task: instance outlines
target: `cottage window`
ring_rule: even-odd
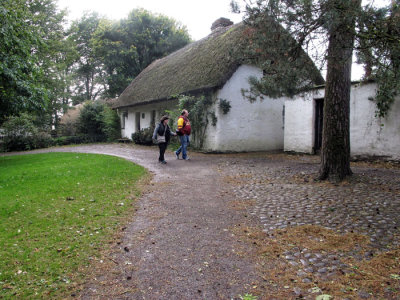
[[[145,113],[142,113],[142,119],[145,119]]]

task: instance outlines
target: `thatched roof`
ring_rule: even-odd
[[[244,25],[234,25],[224,28],[220,28],[205,38],[190,44],[166,57],[155,61],[139,74],[120,96],[113,107],[121,107],[147,103],[152,101],[165,99],[178,94],[210,89],[221,86],[227,81],[241,63],[233,55],[232,50],[238,42],[241,37]]]
[[[196,93],[219,88],[223,86],[236,70],[243,62],[241,56],[238,52],[242,47],[238,46],[243,43],[247,27],[242,23],[234,25],[216,28],[210,35],[203,39],[192,43],[161,59],[155,61],[140,73],[113,104],[113,108],[119,108],[145,104],[157,101],[162,101],[181,94]]]
[[[112,107],[114,106],[117,100],[117,98],[108,98],[110,99],[105,99],[104,102],[107,106]]]
[[[76,123],[79,117],[81,111],[83,107],[83,105],[82,103],[75,106],[69,108],[65,114],[60,118],[60,124],[65,124]]]

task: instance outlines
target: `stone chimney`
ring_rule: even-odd
[[[233,23],[231,20],[230,20],[226,18],[220,18],[218,19],[212,23],[211,30],[212,31],[214,31],[219,28],[227,27],[234,24]]]

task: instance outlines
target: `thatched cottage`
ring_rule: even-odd
[[[62,135],[67,136],[71,136],[76,135],[77,131],[77,124],[79,117],[81,111],[84,105],[83,103],[78,104],[78,105],[68,108],[67,112],[63,114],[60,119],[60,123],[59,130]]]
[[[243,40],[243,36],[246,32],[246,26],[242,23],[234,25],[229,20],[222,18],[213,23],[211,34],[203,39],[192,43],[166,57],[155,61],[139,74],[114,103],[113,107],[117,109],[121,119],[121,133],[123,137],[131,138],[132,134],[155,124],[166,110],[175,110],[178,104],[176,96],[181,94],[192,95],[198,95],[211,94],[215,103],[213,109],[217,121],[214,125],[209,123],[205,131],[205,136],[202,148],[209,151],[260,151],[284,149],[284,99],[271,99],[264,96],[262,101],[251,103],[243,96],[241,90],[249,88],[248,80],[251,76],[260,78],[263,74],[263,70],[250,63],[245,63],[243,59],[237,52],[238,46]],[[228,113],[223,112],[219,104],[222,99],[230,104],[230,109]]]

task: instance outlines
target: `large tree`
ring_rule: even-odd
[[[104,74],[103,63],[100,58],[94,51],[93,40],[94,35],[100,23],[101,19],[97,12],[87,12],[78,20],[74,21],[68,33],[68,38],[75,43],[78,54],[78,59],[74,67],[75,79],[72,98],[74,104],[80,103],[89,100],[96,100],[105,89],[104,84]]]
[[[18,114],[21,112],[28,112],[44,110],[47,96],[47,92],[45,88],[40,82],[42,75],[42,69],[38,63],[38,58],[35,54],[41,46],[43,42],[39,29],[31,23],[34,17],[30,9],[30,5],[24,0],[2,0],[0,3],[0,102],[0,125],[8,116]]]
[[[93,45],[96,53],[103,63],[105,75],[106,87],[105,96],[113,98],[120,95],[123,91],[138,74],[153,61],[169,54],[191,42],[186,28],[173,19],[162,15],[156,15],[142,9],[135,9],[130,12],[127,18],[114,22],[103,20],[100,24],[93,38]]]
[[[69,38],[76,42],[79,58],[75,66],[76,79],[73,99],[74,103],[82,102],[86,100],[95,100],[101,97],[110,98],[119,96],[122,92],[139,73],[153,61],[166,55],[186,45],[190,40],[189,36],[185,27],[180,25],[173,19],[160,15],[156,15],[142,9],[137,9],[130,12],[127,18],[116,21],[111,21],[101,17],[96,13],[87,13],[80,19],[74,22],[69,31]]]
[[[61,111],[65,110],[68,104],[69,95],[68,90],[70,83],[70,71],[73,64],[78,58],[75,44],[72,44],[70,40],[66,38],[66,34],[63,25],[66,13],[63,11],[59,11],[55,0],[38,0],[31,1],[29,7],[33,17],[30,21],[31,27],[37,28],[43,42],[40,45],[36,52],[38,63],[41,67],[43,75],[39,83],[47,89],[47,100],[45,104],[45,110],[40,113],[40,119],[48,126],[57,127],[58,123],[58,117]]]
[[[325,179],[330,177],[341,180],[348,175],[352,174],[350,167],[350,99],[352,58],[353,52],[355,32],[355,21],[361,6],[361,0],[332,0],[326,2],[328,14],[325,17],[332,23],[327,26],[328,43],[327,64],[327,74],[325,91],[324,110],[323,131],[320,174],[320,179]]]
[[[30,113],[40,126],[49,127],[55,124],[61,105],[60,101],[62,97],[61,82],[59,76],[65,68],[60,58],[66,51],[63,24],[65,13],[57,9],[56,0],[24,0],[10,1],[6,0],[0,3],[1,24],[0,39],[0,123],[7,117],[25,112]]]
[[[379,9],[369,6],[361,7],[361,0],[259,0],[254,4],[246,1],[246,21],[252,29],[248,50],[251,55],[269,48],[270,58],[263,66],[266,76],[259,81],[252,83],[252,90],[269,94],[274,97],[284,95],[293,96],[297,91],[303,90],[313,82],[305,80],[304,69],[297,62],[303,49],[322,65],[327,64],[327,72],[325,88],[323,136],[319,179],[340,180],[351,174],[350,162],[349,112],[352,57],[354,48],[364,58],[359,61],[368,62],[370,73],[374,72],[377,78],[381,78],[384,73],[387,81],[391,83],[390,92],[386,91],[381,100],[387,104],[399,90],[398,67],[393,68],[391,62],[400,59],[394,54],[398,53],[399,46],[398,23],[394,22],[395,13],[390,14],[390,7]],[[282,29],[293,37],[295,42],[293,43],[282,34]],[[239,6],[236,1],[232,1],[232,7],[237,11]],[[392,12],[397,11],[397,3],[392,8]],[[295,69],[286,66],[297,64]],[[386,54],[379,57],[379,51]],[[373,18],[379,23],[372,23]],[[381,32],[384,27],[386,32]]]

